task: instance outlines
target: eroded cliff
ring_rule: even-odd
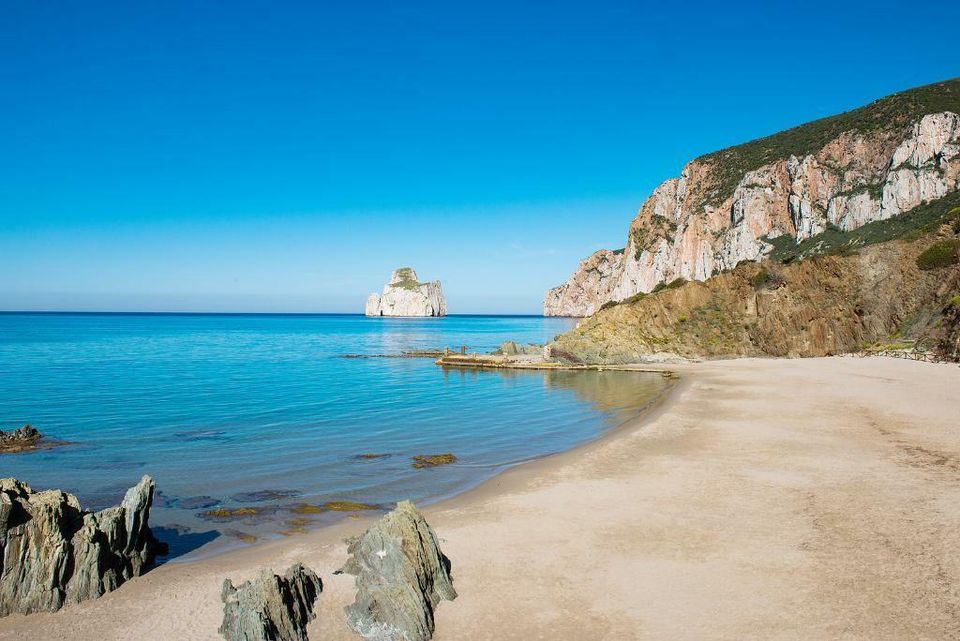
[[[616,252],[598,252],[584,261],[567,283],[546,292],[544,315],[589,316],[607,302],[621,300],[679,278],[702,281],[744,261],[758,261],[773,249],[773,239],[787,237],[798,243],[833,229],[849,231],[874,221],[890,219],[957,190],[960,176],[960,78],[888,96],[858,110],[814,122],[756,141],[700,157],[685,166],[680,177],[667,180],[644,202],[629,228],[625,250],[618,261]]]
[[[787,253],[781,261],[748,262],[702,282],[676,281],[649,294],[638,294],[620,303],[611,303],[548,346],[552,354],[575,362],[624,363],[681,358],[709,358],[751,356],[821,356],[849,352],[879,341],[945,335],[944,344],[953,340],[947,324],[960,286],[960,191],[899,218],[872,223],[852,233],[842,231],[800,247],[828,253],[803,258],[803,254]]]

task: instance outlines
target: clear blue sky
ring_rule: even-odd
[[[544,289],[564,280],[581,258],[599,247],[622,247],[632,214],[652,189],[696,155],[853,107],[894,91],[960,75],[956,36],[960,4],[912,5],[878,2],[705,3],[549,2],[180,2],[172,0],[128,2],[5,0],[0,13],[0,309],[267,311],[361,311],[366,293],[380,288],[394,266],[412,264],[424,279],[442,278],[452,312],[539,312]]]

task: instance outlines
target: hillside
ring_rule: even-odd
[[[895,218],[956,191],[960,180],[960,78],[896,93],[856,110],[796,127],[787,131],[699,157],[685,166],[680,177],[663,182],[641,207],[629,227],[624,251],[602,250],[584,260],[566,283],[546,292],[544,315],[588,316],[607,302],[622,300],[680,278],[702,281],[747,261],[757,261],[775,251],[789,252],[789,244],[799,245],[824,234],[853,231],[874,222]]]
[[[931,337],[950,347],[955,358],[960,327],[960,192],[955,192],[900,218],[872,223],[851,232],[832,231],[798,246],[814,254],[804,258],[795,251],[757,263],[748,262],[703,282],[676,281],[649,294],[639,294],[621,303],[612,303],[551,344],[552,352],[574,362],[609,363],[635,362],[648,359],[755,356],[818,356],[844,353],[877,343],[907,338]]]

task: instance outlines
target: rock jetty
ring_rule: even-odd
[[[385,285],[382,294],[371,293],[367,299],[365,311],[366,316],[419,317],[438,317],[447,315],[447,304],[439,281],[419,282],[416,272],[412,268],[404,267],[393,271],[390,282]]]
[[[347,552],[352,556],[340,571],[356,577],[357,596],[355,602],[344,609],[352,629],[366,639],[381,641],[426,641],[431,639],[434,629],[434,611],[441,600],[452,600],[457,597],[450,574],[451,562],[441,551],[436,536],[412,502],[404,500],[362,535],[351,541]]]
[[[282,577],[264,569],[255,580],[246,582],[236,587],[228,578],[224,581],[221,597],[224,603],[224,617],[219,631],[227,641],[307,641],[306,624],[315,618],[314,604],[323,587],[320,578],[311,570],[299,563],[288,569]]]
[[[150,476],[144,476],[137,485],[128,490],[121,504],[95,513],[83,510],[75,496],[58,490],[35,491],[27,484],[12,478],[0,479],[0,615],[58,610],[66,603],[98,598],[149,569],[162,546],[152,535],[148,523],[155,487]]]

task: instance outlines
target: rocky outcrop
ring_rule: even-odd
[[[6,432],[0,430],[0,453],[13,453],[35,449],[40,441],[42,437],[39,431],[29,425]]]
[[[958,235],[946,223],[914,240],[897,240],[868,246],[856,251],[799,260],[784,265],[767,260],[760,264],[748,263],[705,281],[669,287],[599,311],[548,346],[552,354],[576,362],[608,364],[669,360],[679,358],[726,358],[744,356],[825,356],[858,350],[869,344],[890,342],[893,336],[919,339],[934,334],[949,353],[957,336],[950,331],[953,306],[944,304],[960,291],[960,267],[955,265],[926,270],[918,268],[917,257],[933,244]],[[949,215],[960,216],[960,208],[949,210]]]
[[[607,302],[623,300],[679,278],[701,281],[746,261],[758,261],[771,250],[770,240],[786,235],[800,242],[831,229],[853,230],[869,222],[888,219],[957,190],[960,179],[960,79],[891,96],[859,110],[696,159],[685,166],[680,176],[663,182],[641,207],[629,229],[625,252],[619,262],[601,251],[587,259],[565,284],[548,291],[544,306],[545,316],[583,316],[591,314]]]
[[[613,251],[604,249],[596,252],[581,262],[578,268],[571,278],[562,285],[547,291],[544,301],[544,316],[569,316],[580,317],[592,315],[603,302],[610,299],[615,288],[622,270],[624,250]]]
[[[931,332],[934,340],[934,351],[937,357],[945,361],[960,362],[960,294],[957,294],[944,309],[939,325]]]
[[[447,305],[439,281],[420,283],[413,268],[405,267],[393,271],[390,282],[385,286],[382,294],[371,293],[366,301],[365,315],[370,316],[425,317],[438,317],[447,315]]]
[[[379,641],[425,641],[431,639],[434,628],[434,611],[440,600],[453,600],[458,596],[452,585],[449,561],[440,550],[436,536],[412,502],[403,500],[396,508],[349,545],[348,552],[352,556],[340,571],[356,576],[357,596],[355,602],[345,608],[349,626],[364,638]]]
[[[139,576],[150,567],[160,546],[149,529],[148,520],[154,492],[154,481],[145,475],[138,484],[128,490],[121,504],[95,513],[82,510],[76,496],[57,490],[34,492],[29,485],[12,478],[0,479],[0,615],[58,610],[66,603],[94,599],[117,588],[129,579]]]
[[[228,578],[224,582],[221,595],[224,606],[224,619],[218,631],[229,641],[307,641],[306,625],[315,618],[314,604],[323,587],[322,582],[314,572],[299,563],[288,569],[282,577],[264,569],[255,580],[245,582],[236,588]]]

